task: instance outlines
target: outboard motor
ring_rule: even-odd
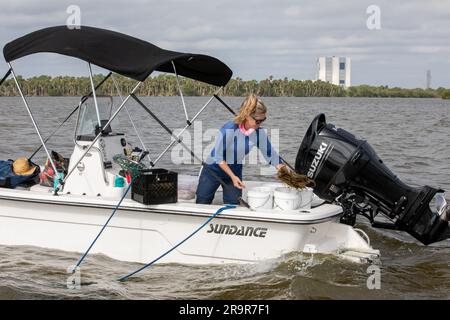
[[[447,214],[444,209],[445,200],[440,194],[443,190],[427,186],[419,188],[414,188],[407,185],[388,169],[373,149],[367,142],[356,137],[352,134],[331,124],[326,124],[325,114],[319,114],[311,123],[302,142],[296,158],[295,169],[298,173],[306,175],[315,181],[314,191],[317,196],[328,201],[340,204],[345,209],[340,222],[351,225],[355,224],[357,214],[361,214],[369,219],[374,227],[380,227],[406,231],[424,244],[429,244],[450,238],[450,231]],[[386,223],[375,221],[375,216],[380,213],[389,218],[394,223]],[[437,200],[441,203],[440,208],[430,208],[430,202]]]

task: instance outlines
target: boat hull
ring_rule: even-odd
[[[368,256],[378,254],[350,227],[336,222],[337,217],[310,221],[289,219],[290,215],[279,214],[272,219],[267,215],[246,212],[239,208],[225,211],[211,221],[191,238],[158,262],[160,263],[214,264],[231,263],[249,263],[275,258],[292,251],[315,253],[335,254],[349,250],[365,251]],[[111,214],[113,206],[103,202],[96,203],[69,202],[56,196],[57,201],[19,197],[4,197],[0,197],[0,243],[6,245],[29,245],[82,253],[86,250]],[[213,206],[200,206],[191,204],[173,206],[167,205],[158,205],[148,208],[144,206],[130,207],[125,204],[118,211],[92,249],[90,253],[101,253],[118,260],[142,263],[152,261],[187,237],[210,217],[213,212],[208,212]],[[196,212],[192,211],[196,206],[200,209]]]

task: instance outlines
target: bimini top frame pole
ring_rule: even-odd
[[[176,143],[178,143],[186,150],[190,153],[192,157],[201,162],[203,168],[204,168],[221,184],[223,188],[230,188],[231,191],[236,193],[237,191],[232,187],[226,184],[214,171],[207,167],[205,162],[192,151],[189,147],[184,144],[180,138],[181,132],[179,135],[175,135],[172,130],[167,127],[140,99],[133,94],[131,94],[132,98],[147,111],[153,119],[157,121],[171,136],[174,139],[155,161],[155,163],[151,163],[153,167],[155,164],[170,147]],[[207,106],[214,97],[215,93],[211,98],[201,109],[182,131],[183,132],[188,127],[192,124],[195,119]],[[236,194],[239,202],[248,208],[250,208],[247,202],[243,200],[239,194]]]
[[[30,108],[26,99],[24,96],[19,83],[17,79],[13,68],[12,67],[11,63],[8,63],[9,66],[11,71],[12,75],[22,99],[30,117],[33,124],[40,140],[43,147],[45,151],[53,169],[55,173],[55,177],[57,177],[61,184],[60,177],[58,171],[50,154],[46,146],[41,134],[38,126],[34,118]],[[57,194],[56,190],[55,189],[55,194]]]
[[[140,142],[144,150],[148,152],[148,150],[142,139],[136,126],[130,112],[129,111],[127,106],[124,106],[125,110],[136,134],[138,139]],[[116,89],[117,93],[122,101],[124,100],[121,91],[115,78],[113,74],[112,77],[113,83]],[[152,161],[148,153],[147,156],[150,163]]]
[[[194,116],[192,119],[187,121],[187,125],[177,134],[179,135],[173,135],[174,139],[160,154],[151,165],[154,166],[156,162],[160,160],[160,159],[175,143],[179,141],[181,136],[184,132],[185,130],[189,128],[199,115],[203,112],[213,99],[216,94],[221,90],[222,90],[222,87],[219,87],[214,94],[203,106]],[[143,104],[141,103],[139,104],[145,109]],[[136,99],[135,97],[132,98]],[[148,110],[145,111],[149,112]]]
[[[91,64],[88,61],[88,67],[90,79],[92,94],[94,101],[95,108],[97,117],[99,129],[101,130],[102,128],[101,124],[101,120],[99,111],[97,99],[96,94],[95,86],[93,80]]]
[[[47,142],[50,138],[54,136],[59,129],[64,125],[85,101],[87,101],[92,94],[92,92],[91,92],[87,95],[83,96],[79,103],[70,113],[59,125],[44,141]],[[109,72],[108,75],[103,78],[95,87],[95,89],[98,89],[112,74],[112,72]],[[38,147],[29,158],[31,160],[39,151],[42,147],[42,145],[39,145]]]
[[[189,118],[186,107],[184,98],[181,87],[179,82],[179,78],[176,70],[175,63],[173,60],[171,62],[173,67],[174,73],[176,77],[176,80],[179,92],[182,102],[185,115],[187,123],[189,124],[190,121]]]
[[[4,83],[11,73],[11,67],[5,74],[1,80],[0,81],[0,86]]]

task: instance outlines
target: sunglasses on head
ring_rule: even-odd
[[[266,117],[265,117],[262,119],[256,119],[252,114],[251,117],[256,123],[257,124],[259,125],[260,124],[266,120]]]

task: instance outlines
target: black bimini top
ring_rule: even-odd
[[[150,43],[121,33],[97,28],[83,26],[79,29],[69,29],[65,26],[57,26],[43,29],[30,33],[5,45],[3,51],[5,60],[9,62],[28,55],[43,52],[50,52],[75,57],[136,80],[143,81],[154,71],[174,73],[172,61],[175,63],[176,71],[180,75],[217,86],[225,86],[233,75],[231,69],[218,59],[207,55],[175,52],[162,49]]]

